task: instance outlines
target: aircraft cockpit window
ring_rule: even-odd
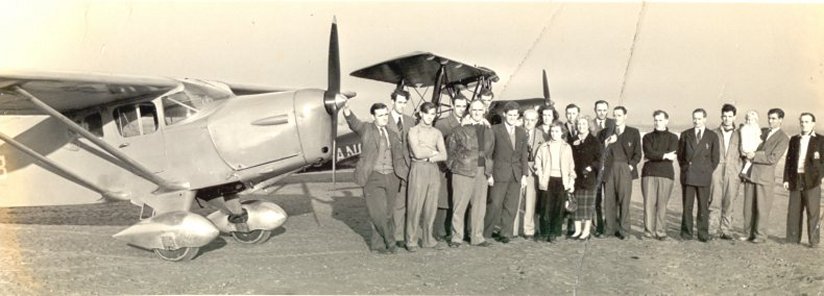
[[[206,96],[201,96],[197,95],[193,96],[188,95],[184,92],[178,92],[163,98],[164,120],[166,125],[171,125],[186,119],[194,115],[205,105],[213,101],[212,99]]]
[[[77,122],[80,126],[90,132],[94,135],[98,137],[103,137],[103,131],[102,118],[100,113],[95,113],[88,115],[83,118]]]
[[[157,113],[153,104],[149,103],[143,103],[141,104],[129,105],[116,108],[113,115],[117,123],[118,129],[123,137],[129,137],[150,134],[157,130],[158,122]]]

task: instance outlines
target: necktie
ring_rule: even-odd
[[[402,117],[398,117],[397,127],[399,132],[399,133],[403,134],[403,126]]]
[[[508,127],[508,132],[510,137],[510,141],[513,148],[515,147],[515,128],[513,127]]]
[[[696,140],[698,140],[695,142],[700,142],[702,137],[703,131],[704,130],[700,129],[697,132],[697,136]]]
[[[604,120],[598,120],[599,125],[601,129],[604,129]]]
[[[388,148],[391,148],[391,144],[388,138],[388,135],[384,127],[379,127],[379,131],[382,139],[383,140],[385,141]]]

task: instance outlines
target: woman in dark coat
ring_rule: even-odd
[[[572,237],[584,240],[589,238],[592,225],[592,221],[595,217],[595,200],[596,194],[598,169],[600,168],[599,159],[602,152],[603,146],[596,136],[592,135],[589,125],[591,119],[587,116],[583,116],[577,120],[578,137],[575,139],[570,139],[575,166],[576,179],[575,180],[575,192],[577,200],[577,209],[573,214],[575,231]]]

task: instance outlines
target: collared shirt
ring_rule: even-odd
[[[513,134],[515,129],[515,126],[513,125],[508,124],[510,123],[505,123],[505,128],[506,126],[507,131],[509,134]]]
[[[606,128],[605,127],[605,125],[606,119],[600,119],[596,118],[596,122],[598,126],[602,129]]]
[[[805,167],[806,157],[810,139],[814,134],[812,135],[801,135],[800,139],[799,152],[797,168],[797,172],[800,174],[805,172]]]
[[[622,134],[624,131],[626,127],[626,125],[622,125],[620,126],[616,125],[615,130],[615,134],[618,135]]]
[[[696,132],[696,137],[697,141],[700,141],[703,135],[704,135],[704,131],[705,127],[699,128],[697,127],[695,128]]]
[[[402,114],[398,113],[393,109],[390,113],[393,118],[395,123],[401,122],[400,123],[405,126],[408,123],[403,122],[403,118]]]
[[[731,130],[728,131],[722,127],[721,126],[721,131],[724,141],[724,152],[725,156],[730,147],[731,139],[732,136],[735,131],[735,130],[734,126]]]
[[[385,127],[379,126],[376,125],[378,129],[381,136],[384,137],[389,148],[391,148],[391,143],[389,140],[387,131]]]

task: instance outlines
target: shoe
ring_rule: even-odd
[[[816,249],[819,248],[819,243],[810,243],[808,247],[812,249]]]
[[[647,232],[646,231],[643,235],[644,238],[648,238],[651,239],[656,237],[652,234]]]
[[[712,240],[712,238],[711,237],[703,238],[699,237],[698,240],[701,242],[706,243]]]
[[[669,238],[666,236],[660,236],[656,238],[660,241],[667,241]]]
[[[510,238],[505,237],[501,237],[497,240],[500,242],[504,244],[508,244],[511,240]]]
[[[388,250],[387,248],[388,253],[392,254],[396,254],[397,252],[397,247],[393,245],[391,246],[389,246]]]
[[[721,239],[726,240],[735,240],[735,238],[731,235],[724,233],[722,233],[720,237]]]
[[[436,250],[445,250],[447,248],[447,244],[443,242],[438,242],[433,248]]]
[[[525,235],[524,238],[526,240],[534,240],[534,236],[532,235]]]
[[[739,241],[747,241],[752,239],[748,237],[742,237],[744,236],[738,238]]]
[[[625,235],[621,233],[617,233],[616,236],[618,238],[621,240],[625,240],[627,239],[627,235],[626,237]]]
[[[489,247],[493,245],[489,242],[487,241],[483,241],[485,242],[480,243],[477,245],[475,246],[484,247]]]
[[[411,253],[417,252],[418,247],[416,246],[406,246],[406,250]]]
[[[760,244],[765,242],[764,239],[758,238],[753,238],[751,241],[751,242],[756,244]]]
[[[556,237],[552,236],[548,236],[547,240],[546,241],[550,243],[556,243],[556,239],[557,241]]]
[[[396,241],[396,247],[401,248],[405,248],[406,246],[405,242],[403,241]]]
[[[578,235],[574,235],[574,234],[570,236],[567,237],[567,239],[576,239],[580,238],[581,234],[579,233]]]
[[[590,235],[590,234],[585,235],[587,236],[580,235],[578,238],[578,240],[584,241],[589,240],[591,236]]]
[[[448,244],[450,248],[459,248],[463,245],[461,243],[453,242],[449,242],[449,244]]]
[[[682,240],[686,241],[691,240],[694,238],[690,235],[684,234],[682,233],[680,236]]]

